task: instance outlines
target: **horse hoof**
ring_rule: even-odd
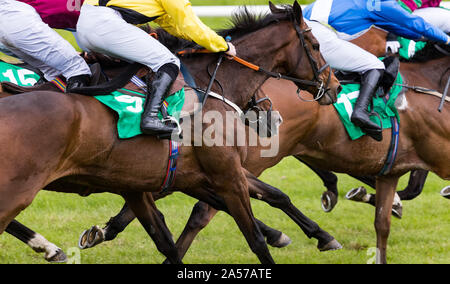
[[[92,229],[86,230],[81,234],[81,235],[79,239],[78,246],[81,249],[91,248],[101,243],[105,240],[104,231],[96,225],[91,228]]]
[[[402,218],[402,203],[400,198],[397,193],[395,195],[393,204],[392,209],[392,215],[397,218],[400,219]]]
[[[450,186],[447,186],[443,188],[440,193],[442,197],[443,196],[445,198],[450,199]]]
[[[85,230],[80,236],[78,243],[78,247],[81,249],[85,249],[88,248],[87,245],[87,238],[89,230]]]
[[[337,197],[334,193],[329,191],[325,191],[322,195],[321,200],[322,201],[321,204],[323,211],[328,213],[332,211],[337,203]]]
[[[54,255],[50,257],[47,257],[45,258],[48,262],[53,263],[63,263],[67,262],[68,259],[65,253],[60,249],[58,249]]]
[[[87,241],[89,249],[90,248],[95,246],[101,243],[105,240],[104,233],[102,229],[96,225],[89,230]]]
[[[333,239],[325,245],[321,247],[318,246],[319,251],[323,252],[324,251],[330,251],[342,249],[342,246],[337,240]]]
[[[393,204],[392,211],[392,215],[397,218],[400,219],[402,218],[402,206],[400,205],[395,204],[394,206]]]
[[[288,236],[283,233],[282,233],[280,237],[274,242],[268,244],[272,246],[273,247],[275,247],[280,248],[288,246],[292,241]]]
[[[345,195],[345,197],[346,199],[359,202],[365,202],[364,199],[364,198],[367,194],[367,190],[362,186],[359,187],[351,190]]]

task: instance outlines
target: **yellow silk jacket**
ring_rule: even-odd
[[[192,41],[205,48],[213,52],[228,51],[228,46],[224,38],[220,36],[206,25],[197,17],[193,11],[191,4],[188,0],[108,0],[86,0],[84,4],[109,7],[119,11],[127,22],[133,24],[142,24],[148,22],[153,21],[172,35]]]

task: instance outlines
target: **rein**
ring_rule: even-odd
[[[273,78],[279,79],[283,79],[287,80],[307,86],[320,88],[324,84],[317,81],[305,80],[292,77],[276,72],[272,72],[265,69],[259,66],[249,62],[237,56],[235,56],[230,59],[244,66],[257,72],[263,73]],[[214,53],[210,51],[205,49],[187,49],[176,53],[181,56],[189,54],[197,54]],[[325,70],[329,66],[326,63],[320,70],[319,74]],[[317,72],[319,71],[315,68],[312,69]]]
[[[230,59],[256,72],[259,72],[273,78],[287,80],[300,85],[303,87],[315,87],[320,91],[315,95],[313,100],[306,100],[300,97],[301,88],[298,86],[297,93],[301,100],[310,102],[317,101],[323,97],[325,93],[329,91],[329,86],[331,78],[331,71],[329,72],[326,84],[319,78],[322,73],[331,66],[327,63],[320,68],[317,67],[317,63],[314,59],[307,45],[303,33],[312,31],[310,27],[302,31],[298,25],[294,24],[295,30],[305,51],[314,74],[314,80],[305,80],[296,78],[276,72],[269,71],[255,64],[249,62],[237,56],[234,56]],[[216,73],[223,59],[223,52],[217,62],[216,67],[209,83],[206,91],[203,91],[205,98],[203,101],[203,105],[204,105],[215,80]],[[183,56],[189,54],[208,54],[213,52],[203,48],[198,49],[194,48],[189,48],[177,52],[177,56]],[[226,40],[230,40],[229,36]]]

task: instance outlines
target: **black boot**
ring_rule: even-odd
[[[71,93],[74,89],[82,87],[85,87],[89,85],[91,77],[90,75],[84,74],[86,75],[82,75],[74,76],[72,77],[67,80],[66,93]]]
[[[148,87],[148,94],[141,120],[141,129],[144,134],[155,135],[170,134],[177,128],[175,127],[166,125],[158,119],[158,114],[161,108],[164,99],[168,94],[172,85],[178,74],[179,70],[177,66],[173,64],[165,64],[157,71],[152,82]]]
[[[380,69],[374,69],[366,72],[362,75],[361,86],[360,92],[356,102],[354,108],[351,118],[351,120],[355,125],[359,127],[368,135],[377,141],[382,141],[382,128],[378,125],[370,120],[369,116],[368,107],[376,91],[383,76],[384,70]]]

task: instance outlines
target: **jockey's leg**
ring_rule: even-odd
[[[312,28],[312,32],[320,44],[320,50],[324,58],[330,65],[334,69],[352,72],[357,72],[362,74],[361,90],[352,115],[352,122],[359,127],[374,139],[378,141],[382,140],[381,127],[370,120],[368,110],[368,106],[372,97],[375,93],[377,89],[384,72],[385,67],[382,61],[375,56],[352,43],[339,38],[336,32],[320,23],[312,21],[306,21],[308,25]]]
[[[72,46],[57,33],[46,24],[42,22],[42,20],[34,8],[27,4],[18,1],[0,0],[1,9],[0,10],[0,41],[12,52],[24,61],[43,72],[47,80],[53,80],[57,75],[62,75],[70,81],[73,78],[81,76],[90,76],[91,74],[89,67]]]
[[[137,62],[147,66],[156,73],[155,79],[149,87],[150,96],[151,100],[146,105],[143,115],[142,124],[143,131],[148,134],[171,133],[175,128],[166,126],[157,119],[157,114],[167,93],[178,74],[180,63],[178,58],[174,55],[163,45],[158,41],[139,28],[126,22],[122,17],[120,13],[108,7],[103,7],[87,5],[83,5],[77,27],[78,40],[87,50],[102,53],[110,56],[128,61]]]
[[[431,24],[441,29],[446,33],[450,33],[450,10],[445,9],[436,7],[430,7],[428,8],[418,9],[413,12],[413,14],[414,14],[421,17],[426,21]]]

